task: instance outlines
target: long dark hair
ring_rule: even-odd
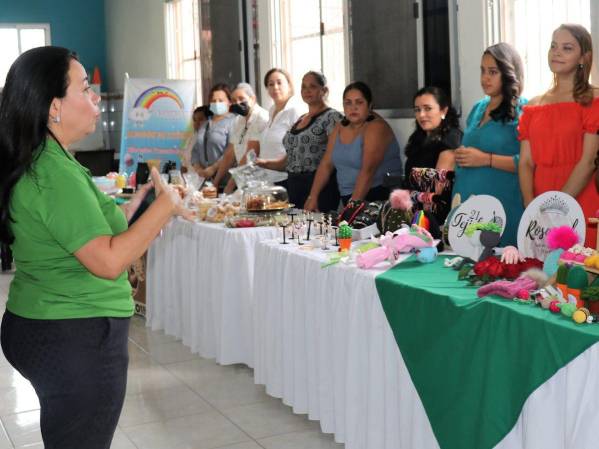
[[[522,60],[518,52],[511,45],[502,42],[489,47],[484,51],[483,55],[489,55],[493,57],[501,74],[501,79],[502,85],[501,89],[502,93],[502,103],[490,112],[491,118],[496,121],[510,122],[516,119],[517,115],[517,107],[524,83],[523,74],[523,65]]]
[[[47,46],[32,49],[19,56],[9,70],[0,103],[0,241],[9,244],[13,243],[14,237],[10,229],[10,201],[13,188],[22,175],[31,169],[33,162],[43,150],[48,133],[49,108],[54,98],[64,98],[69,82],[68,73],[71,60],[77,59],[76,54],[66,48]]]
[[[415,124],[415,130],[410,137],[406,145],[405,153],[408,158],[424,143],[427,138],[434,141],[441,141],[448,134],[451,129],[460,129],[459,118],[457,112],[453,107],[450,99],[443,89],[433,86],[430,86],[419,89],[413,97],[413,104],[418,97],[428,94],[433,96],[441,109],[447,108],[447,112],[440,125],[427,136],[426,132],[422,129],[416,119]]]

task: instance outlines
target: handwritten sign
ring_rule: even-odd
[[[518,228],[517,241],[520,252],[527,257],[534,257],[544,261],[550,250],[546,245],[546,235],[552,228],[565,225],[570,226],[576,231],[582,242],[585,238],[585,221],[582,209],[575,199],[569,195],[558,191],[550,191],[542,194],[533,200],[524,212]]]
[[[502,229],[502,233],[505,228],[506,220],[506,216],[505,211],[501,203],[497,198],[487,195],[476,195],[471,197],[459,206],[450,216],[447,223],[448,229],[448,237],[452,250],[462,257],[467,257],[477,261],[484,248],[480,242],[480,231],[475,232],[471,237],[464,234],[467,226],[474,223],[487,223],[492,222],[498,224]]]

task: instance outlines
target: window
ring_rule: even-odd
[[[327,78],[330,90],[329,97],[329,104],[341,110],[343,89],[347,83],[346,50],[346,43],[344,19],[345,0],[277,0],[274,6],[274,14],[279,20],[274,21],[275,42],[280,43],[275,49],[275,64],[286,69],[292,77],[297,92],[299,93],[302,77],[307,71],[314,70],[321,71]]]
[[[547,53],[551,40],[552,31],[563,23],[577,23],[582,25],[592,32],[591,27],[591,0],[487,0],[488,12],[487,38],[489,45],[503,40],[515,46],[523,59],[525,86],[523,94],[524,98],[531,98],[547,90],[552,85],[552,76],[547,63]]]
[[[199,34],[199,19],[198,0],[170,0],[165,3],[165,15],[167,54],[167,77],[173,79],[196,80],[196,103],[201,104],[202,97],[201,82],[201,74]]]
[[[28,50],[36,47],[50,45],[50,26],[47,24],[0,24],[0,41],[2,44],[0,47],[0,89],[4,86],[7,74],[12,64],[19,55]]]

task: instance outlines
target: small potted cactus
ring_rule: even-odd
[[[352,237],[352,227],[347,224],[348,223],[344,221],[340,223],[338,233],[339,251],[341,252],[345,251],[349,251],[351,247]]]

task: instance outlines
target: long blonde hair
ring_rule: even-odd
[[[583,63],[578,65],[574,78],[574,82],[573,97],[576,102],[584,106],[588,106],[593,101],[593,87],[589,81],[592,66],[593,56],[593,48],[591,35],[582,25],[576,24],[562,24],[554,31],[561,30],[566,30],[576,39],[581,49],[581,55],[583,59]],[[554,88],[557,84],[557,78],[554,74]]]

